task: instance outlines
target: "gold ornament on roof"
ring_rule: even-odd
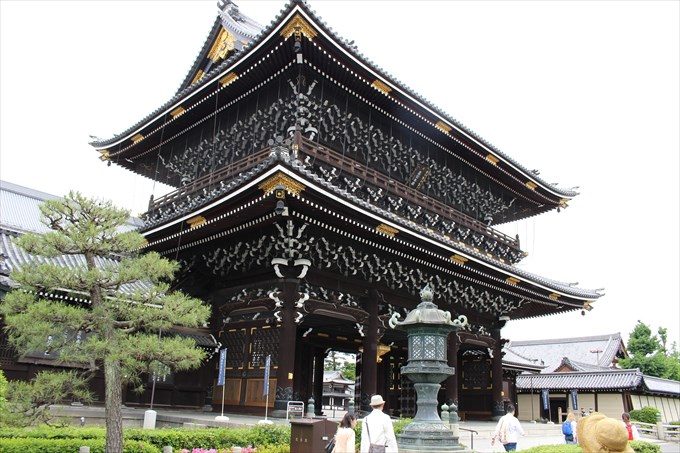
[[[390,237],[394,237],[399,231],[399,230],[388,225],[384,224],[380,224],[375,228],[377,232],[382,233]]]
[[[300,14],[296,14],[283,28],[279,34],[285,39],[287,39],[294,34],[299,33],[303,35],[310,40],[317,36],[317,32]]]
[[[228,53],[235,49],[236,38],[227,30],[223,28],[220,32],[218,36],[212,46],[209,52],[207,57],[214,63],[225,58]]]
[[[275,190],[280,184],[287,192],[293,195],[298,195],[307,187],[282,173],[278,173],[259,185],[259,188],[263,190],[265,194],[268,194]]]

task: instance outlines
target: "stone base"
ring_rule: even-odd
[[[285,410],[276,409],[272,411],[270,411],[268,416],[272,418],[283,418],[285,419],[287,415],[287,411]]]
[[[452,452],[461,453],[474,453],[474,451],[469,449],[467,446],[460,444],[455,447],[447,447],[450,449],[439,449],[431,447],[422,447],[422,449],[414,449],[418,447],[411,446],[407,447],[398,444],[398,449],[399,453],[448,453]]]

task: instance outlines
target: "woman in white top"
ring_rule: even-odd
[[[355,433],[354,428],[356,425],[356,418],[353,414],[346,413],[341,422],[335,436],[335,446],[332,453],[355,453]]]

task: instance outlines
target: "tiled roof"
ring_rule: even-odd
[[[525,374],[517,376],[517,386],[518,390],[542,389],[557,390],[597,390],[620,389],[634,389],[640,386],[643,376],[636,368],[631,370],[617,370],[590,372],[573,372],[553,373]]]
[[[517,352],[506,346],[503,350],[504,355],[502,360],[504,364],[507,363],[511,365],[521,365],[519,366],[537,370],[541,370],[545,368],[545,365],[538,359],[533,359],[525,357],[517,353]]]
[[[580,362],[573,360],[569,359],[568,357],[564,357],[559,367],[566,366],[570,368],[574,371],[602,371],[611,370],[611,367],[602,366]]]
[[[611,365],[618,354],[625,354],[625,348],[620,333],[613,334],[585,337],[524,341],[512,341],[508,343],[507,348],[524,357],[542,360],[546,366],[543,372],[551,372],[557,369],[562,363],[563,358],[568,355],[570,361],[575,361],[583,365],[591,365],[601,367],[607,367]],[[591,351],[600,351],[599,353]]]
[[[41,215],[39,209],[39,205],[46,200],[58,200],[60,197],[6,181],[0,180],[0,228],[20,233],[30,232],[41,233],[49,231],[49,228],[41,222]],[[142,221],[136,218],[129,218],[126,227],[122,230],[128,230],[141,227]]]
[[[14,270],[23,265],[31,263],[50,263],[70,268],[85,267],[85,258],[80,255],[67,255],[50,258],[40,257],[27,253],[14,244],[13,238],[27,232],[43,233],[49,231],[48,227],[40,221],[41,215],[38,207],[43,201],[59,199],[59,197],[4,181],[0,181],[0,276],[6,276],[2,280],[2,284],[6,286],[12,286],[11,280],[6,277]],[[146,285],[140,282],[123,285],[122,291],[128,293],[145,289]],[[95,264],[99,267],[114,266],[118,263],[112,259],[95,258]],[[121,230],[129,230],[139,227],[141,223],[140,219],[131,218]]]
[[[354,384],[354,381],[348,380],[343,377],[341,371],[333,370],[328,371],[324,371],[323,382],[327,383],[352,384]]]
[[[270,33],[289,12],[298,5],[317,22],[319,26],[345,50],[392,84],[485,146],[512,164],[530,178],[537,181],[545,187],[564,197],[575,197],[579,192],[557,187],[545,181],[537,175],[504,153],[457,120],[453,118],[410,88],[359,52],[356,48],[334,32],[309,6],[305,0],[289,0],[276,17],[253,38],[241,51],[236,53],[212,69],[199,81],[178,92],[166,103],[125,131],[109,139],[92,141],[90,144],[95,147],[105,147],[120,138],[130,134],[153,118],[157,116],[180,100],[212,81],[225,69],[237,62],[248,51],[266,40]],[[215,31],[215,25],[202,49],[208,45]],[[195,67],[199,63],[193,63]]]
[[[675,394],[680,395],[680,381],[676,381],[672,380],[655,377],[644,375],[643,378],[644,387],[651,393],[656,393]]]
[[[40,220],[39,206],[43,201],[58,199],[56,196],[21,186],[5,181],[0,181],[0,227],[17,232],[36,232],[41,233],[49,230]]]
[[[654,393],[680,396],[680,381],[675,381],[644,375],[637,369],[611,369],[596,371],[529,374],[524,374],[517,376],[516,384],[519,391],[527,391],[544,389],[560,391],[577,390],[638,390],[647,393]]]

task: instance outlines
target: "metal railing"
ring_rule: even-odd
[[[424,208],[475,232],[491,238],[520,252],[519,238],[513,238],[488,226],[481,222],[433,198],[427,196],[415,188],[410,187],[356,161],[304,137],[300,137],[296,141],[298,145],[298,152],[331,165],[347,173],[360,178],[388,192],[410,201]],[[223,181],[254,167],[267,159],[271,151],[271,147],[267,147],[255,153],[215,171],[204,175],[189,183],[177,189],[150,202],[146,214],[151,215],[161,208],[195,194],[205,189],[211,188]]]
[[[311,157],[316,158],[339,169],[364,180],[391,193],[413,202],[460,225],[464,226],[475,232],[483,234],[515,249],[519,250],[519,240],[494,229],[475,219],[463,213],[452,208],[436,199],[429,197],[417,190],[391,178],[352,159],[334,151],[313,141],[303,137],[301,143],[300,152]]]
[[[660,422],[656,423],[656,424],[635,421],[631,422],[637,427],[638,432],[642,435],[660,439],[661,440],[680,441],[680,425],[665,424]]]
[[[477,431],[470,429],[459,427],[459,430],[462,431],[470,432],[470,450],[474,450],[474,435],[479,435],[479,433]]]

